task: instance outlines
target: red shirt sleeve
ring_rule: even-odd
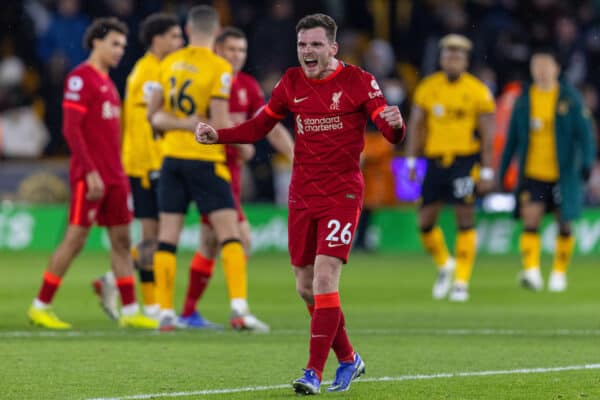
[[[221,129],[218,131],[219,139],[219,143],[253,143],[265,137],[273,128],[278,122],[284,118],[288,111],[287,103],[286,75],[275,85],[268,104],[253,117],[247,121],[241,124],[231,128]]]
[[[71,155],[81,166],[86,173],[97,170],[83,136],[82,123],[84,118],[88,112],[90,100],[90,88],[85,86],[84,79],[79,75],[74,74],[69,76],[66,81],[65,86],[62,106],[63,116],[63,134],[71,151]]]
[[[388,105],[379,86],[375,78],[370,74],[363,71],[360,78],[359,93],[360,98],[363,100],[363,108],[369,117],[388,141],[395,144],[400,142],[404,139],[405,129],[405,124],[399,129],[392,128],[384,119],[380,117],[380,113]]]

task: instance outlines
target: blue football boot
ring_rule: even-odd
[[[185,317],[179,316],[177,320],[177,327],[183,328],[198,329],[209,329],[218,330],[223,329],[223,326],[212,322],[202,317],[200,313],[195,310],[189,317]]]
[[[303,377],[298,379],[293,382],[293,388],[296,393],[302,395],[311,395],[320,393],[320,388],[321,382],[314,370],[310,369],[305,369]]]
[[[355,353],[353,362],[341,363],[340,364],[336,371],[335,378],[331,385],[327,389],[327,391],[332,392],[345,391],[349,389],[351,382],[365,373],[366,369],[365,364],[359,355]]]

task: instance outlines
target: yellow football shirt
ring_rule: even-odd
[[[466,156],[475,154],[480,151],[480,141],[475,133],[479,114],[495,112],[495,103],[492,95],[488,88],[479,80],[469,73],[464,73],[454,82],[448,81],[445,73],[440,71],[433,74],[426,78],[418,85],[412,102],[424,110],[426,114],[426,137],[424,149],[425,156],[430,157]]]
[[[558,86],[551,90],[547,91],[543,91],[534,85],[532,85],[529,92],[530,96],[530,121],[529,142],[528,151],[525,168],[525,176],[530,178],[547,182],[554,182],[558,180],[559,174],[555,136],[555,115],[559,89]]]
[[[153,138],[153,132],[147,117],[147,103],[152,90],[160,87],[159,81],[159,70],[160,60],[153,54],[149,52],[138,60],[127,79],[124,107],[122,159],[125,171],[128,176],[141,178],[148,185],[149,172],[159,170],[162,160],[159,142]]]
[[[192,46],[188,46],[171,54],[164,59],[160,67],[160,82],[163,88],[164,100],[164,109],[179,117],[184,117],[194,114],[208,118],[209,104],[212,98],[220,98],[227,100],[230,94],[232,71],[231,65],[224,59],[218,56],[209,48]],[[225,149],[223,145],[202,145],[196,142],[192,132],[177,130],[165,131],[162,147],[163,155],[176,158],[220,162],[225,162]]]

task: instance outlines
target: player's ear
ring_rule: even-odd
[[[331,46],[331,56],[333,57],[337,55],[339,48],[338,44],[337,42],[333,42]]]

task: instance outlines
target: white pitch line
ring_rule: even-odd
[[[354,383],[369,382],[394,382],[420,380],[428,380],[449,378],[472,377],[478,377],[519,374],[537,374],[558,372],[588,370],[595,370],[600,369],[600,363],[595,364],[590,364],[543,368],[526,368],[507,370],[496,370],[448,373],[428,374],[394,376],[387,376],[375,378],[362,378]],[[215,389],[188,391],[130,395],[115,397],[91,398],[85,400],[138,400],[159,398],[174,397],[202,396],[220,394],[231,394],[236,393],[266,391],[290,388],[291,384],[279,384],[281,385],[261,386],[254,386],[235,388]],[[323,382],[323,384],[328,384],[331,382]]]
[[[585,336],[600,336],[600,329],[552,329],[530,330],[486,328],[474,329],[466,328],[444,329],[407,328],[405,329],[349,329],[350,334],[357,335],[380,335],[387,336],[410,335],[453,336]],[[225,334],[236,335],[240,333],[228,331],[203,331],[185,330],[167,334],[156,331],[109,330],[103,331],[84,330],[80,331],[48,331],[44,330],[34,331],[0,331],[0,338],[70,338],[93,337],[115,337],[132,335],[137,336],[154,336],[175,335],[179,333],[190,333]],[[308,330],[298,329],[273,330],[269,335],[278,336],[297,336],[308,335]]]

